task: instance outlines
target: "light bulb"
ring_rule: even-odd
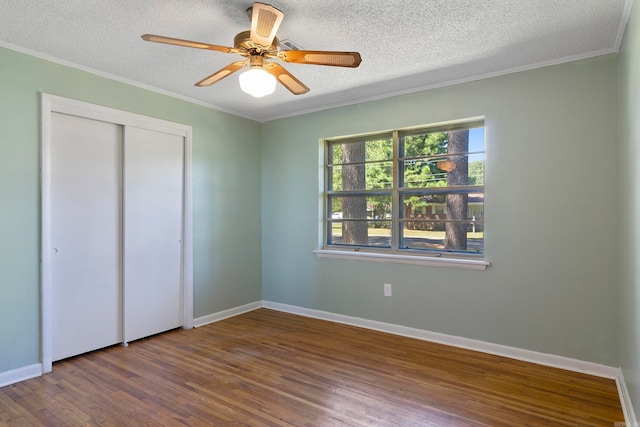
[[[275,77],[262,68],[256,67],[250,69],[239,76],[239,81],[241,89],[245,92],[255,97],[261,97],[272,94],[275,90],[276,85],[276,81]]]

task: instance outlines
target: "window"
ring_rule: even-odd
[[[473,257],[482,255],[484,248],[484,124],[482,120],[448,125],[406,130],[399,130],[353,138],[325,140],[325,249],[340,249],[410,255],[427,254],[444,257]]]

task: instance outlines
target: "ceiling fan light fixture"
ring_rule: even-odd
[[[361,63],[361,55],[357,52],[325,51],[302,50],[290,43],[287,50],[279,50],[280,42],[276,35],[284,16],[283,12],[268,4],[256,2],[246,11],[251,19],[251,29],[237,34],[234,39],[234,47],[229,47],[150,34],[143,34],[142,39],[146,41],[221,52],[231,54],[238,54],[245,59],[232,63],[194,84],[199,87],[211,86],[248,65],[250,69],[241,75],[239,79],[241,90],[255,97],[263,97],[273,93],[278,82],[295,95],[309,93],[309,88],[279,64],[275,62],[267,62],[266,60],[276,59],[282,62],[355,68]]]
[[[241,89],[246,93],[256,97],[261,97],[272,94],[275,90],[276,84],[276,78],[261,67],[254,67],[246,71],[239,76],[239,81]]]

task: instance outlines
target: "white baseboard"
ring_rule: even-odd
[[[18,382],[37,377],[42,375],[43,369],[41,364],[34,364],[23,367],[3,372],[0,372],[0,387],[2,387],[13,384]]]
[[[615,380],[619,374],[619,368],[612,367],[591,362],[587,362],[562,356],[554,355],[497,344],[456,336],[371,320],[301,307],[267,301],[263,301],[262,307],[290,313],[364,328],[453,346],[538,364],[592,375]]]
[[[618,390],[625,420],[627,426],[639,426],[633,407],[624,378],[621,368],[616,379],[616,383]]]
[[[219,321],[248,312],[255,310],[262,307],[262,301],[255,302],[214,313],[194,319],[193,326],[197,328],[212,323]]]

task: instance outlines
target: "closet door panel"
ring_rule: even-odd
[[[178,327],[183,324],[182,243],[183,183],[183,164],[184,138],[177,136],[128,126],[125,130],[124,157],[124,321],[125,341],[130,341]]]
[[[122,342],[121,279],[121,172],[122,126],[53,112],[51,128],[51,249],[52,317],[52,360],[57,360]]]

